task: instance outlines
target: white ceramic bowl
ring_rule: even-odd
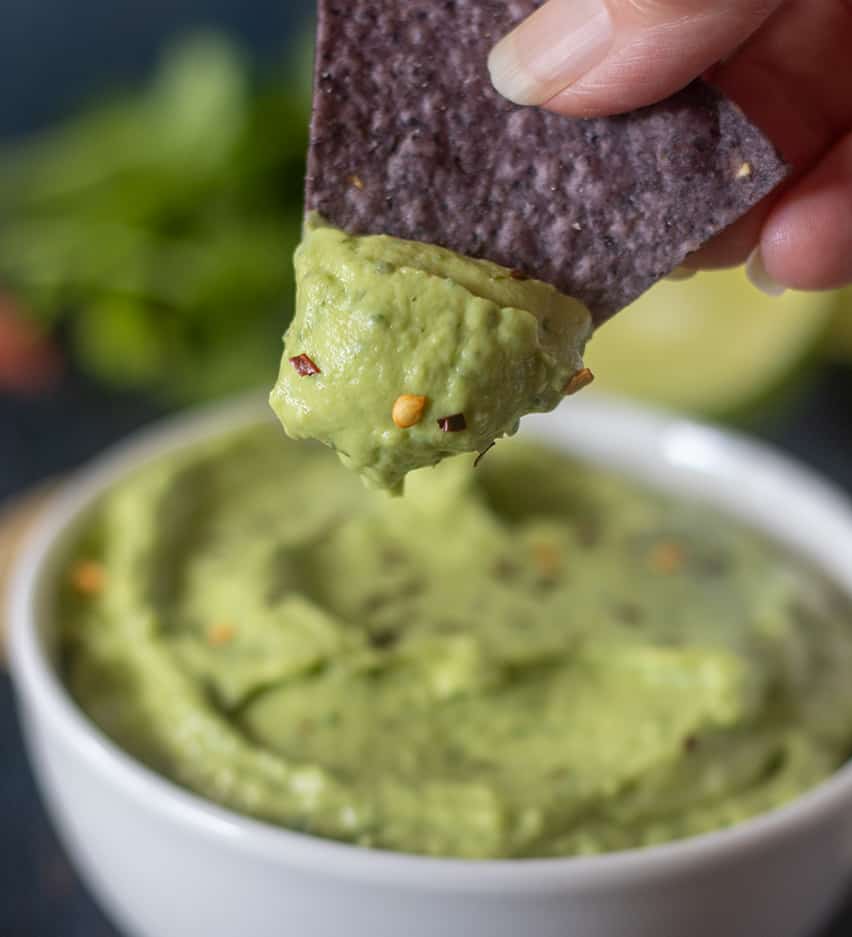
[[[852,869],[852,765],[786,807],[731,829],[660,847],[590,858],[471,862],[433,859],[360,849],[278,829],[219,808],[157,776],[112,745],[76,707],[57,678],[52,661],[57,571],[93,501],[131,468],[162,453],[259,418],[262,408],[257,402],[243,402],[228,409],[181,418],[145,434],[80,474],[44,519],[19,564],[11,598],[11,660],[25,734],[39,783],[60,833],[89,886],[126,934],[136,937],[629,937],[801,937],[812,932],[836,904]],[[582,456],[669,490],[690,494],[713,502],[808,556],[852,595],[852,511],[844,496],[789,460],[734,435],[599,399],[579,399],[546,417],[527,419],[524,429]]]

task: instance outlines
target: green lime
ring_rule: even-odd
[[[586,361],[597,377],[595,389],[630,396],[676,410],[712,418],[740,417],[790,384],[802,372],[828,329],[834,303],[832,294],[789,291],[777,299],[766,296],[749,284],[743,268],[701,273],[691,279],[662,281],[599,329],[587,348]]]

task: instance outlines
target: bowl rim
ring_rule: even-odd
[[[852,805],[852,760],[822,782],[782,806],[722,829],[663,844],[591,856],[474,860],[432,857],[362,847],[289,830],[224,808],[154,772],[115,744],[76,705],[51,664],[39,638],[39,598],[55,586],[55,564],[64,544],[95,502],[111,485],[148,462],[210,438],[269,418],[260,399],[254,394],[223,404],[205,405],[162,419],[113,446],[74,473],[30,533],[13,569],[8,601],[10,671],[18,700],[35,709],[87,765],[124,789],[136,804],[248,854],[332,873],[337,877],[446,891],[546,892],[560,887],[592,893],[621,884],[635,884],[710,864],[722,864],[748,851],[772,849]],[[627,453],[628,443],[619,441],[616,430],[631,427],[632,436],[647,434],[660,440],[669,433],[684,435],[688,443],[722,453],[718,464],[704,469],[686,453],[670,457],[683,463],[676,471],[705,471],[713,479],[719,471],[759,466],[758,476],[774,477],[794,502],[833,521],[832,538],[842,537],[852,549],[852,502],[842,491],[790,458],[737,432],[716,428],[661,411],[596,394],[554,414],[527,418],[527,430],[564,449],[569,448],[557,430],[578,421],[587,428],[599,423],[605,430],[578,449],[581,456],[650,481],[652,451]],[[828,572],[829,578],[852,597],[852,565]],[[645,472],[628,467],[636,457],[645,458]],[[611,453],[624,448],[622,464]]]

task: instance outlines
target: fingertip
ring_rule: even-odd
[[[543,105],[579,79],[603,59],[612,41],[613,31],[607,4],[602,0],[548,0],[493,47],[487,62],[492,83],[497,91],[513,103],[524,105]]]
[[[525,67],[517,51],[514,40],[514,34],[509,34],[493,47],[489,55],[487,65],[492,83],[497,91],[510,102],[523,106],[543,104],[541,86]]]
[[[772,297],[778,297],[784,294],[787,288],[771,276],[766,268],[761,246],[757,245],[751,253],[745,265],[746,274],[748,279],[755,288],[766,295]]]
[[[696,269],[722,269],[743,265],[751,255],[759,240],[762,225],[771,208],[771,200],[763,200],[746,214],[704,245],[701,249],[690,255],[684,261],[685,266]]]
[[[801,290],[833,289],[852,283],[852,133],[834,147],[815,168],[800,180],[776,203],[765,222],[761,233],[760,247],[764,265],[769,276],[788,287]]]
[[[769,16],[783,0],[729,0],[716,4],[691,0],[656,0],[652,3],[635,0],[604,0],[611,27],[606,43],[600,42],[573,73],[570,80],[555,84],[543,107],[565,116],[587,118],[620,114],[660,101],[683,88],[738,48]],[[592,3],[599,4],[602,0],[550,0],[540,9],[582,10],[586,18]],[[558,20],[548,23],[548,42],[558,46],[561,40]]]

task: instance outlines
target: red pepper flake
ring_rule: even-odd
[[[561,556],[559,550],[554,544],[543,542],[539,542],[532,545],[533,560],[539,574],[547,578],[554,578],[559,571],[561,566]]]
[[[404,429],[410,428],[420,422],[428,400],[427,396],[407,394],[402,394],[396,400],[392,409],[392,420],[397,427]]]
[[[207,640],[210,645],[216,647],[222,646],[227,644],[233,640],[236,634],[236,629],[231,623],[225,622],[219,622],[209,628],[207,634]]]
[[[514,280],[523,281],[530,279],[524,272],[518,269],[512,269],[509,274],[510,278]]]
[[[566,384],[563,390],[564,396],[570,396],[578,392],[590,384],[594,381],[594,376],[589,368],[583,368],[575,373]]]
[[[678,572],[686,562],[686,555],[683,547],[674,542],[664,541],[657,544],[650,552],[648,558],[651,568],[656,572],[664,574],[672,574]]]
[[[72,586],[78,594],[88,597],[95,596],[103,591],[107,582],[106,570],[101,563],[90,560],[81,560],[75,564],[71,570],[69,578]]]
[[[467,427],[465,417],[463,413],[459,413],[442,417],[437,420],[437,423],[442,432],[449,433],[464,431]]]
[[[309,356],[305,354],[301,354],[288,359],[300,376],[310,376],[316,374],[321,373],[321,370]]]

